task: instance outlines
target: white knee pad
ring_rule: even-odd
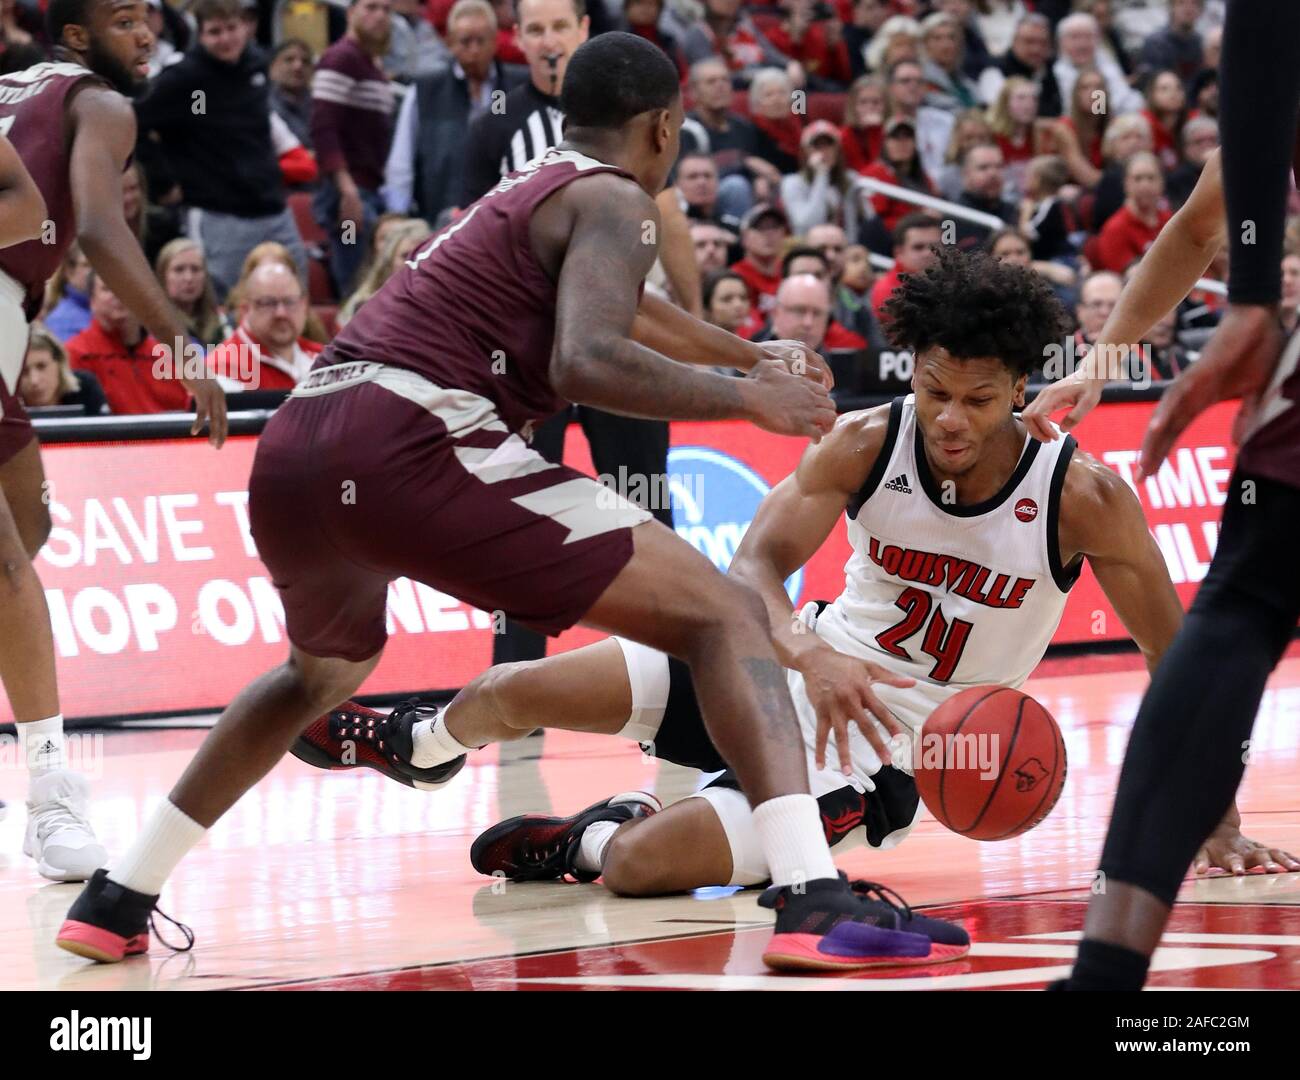
[[[726,787],[709,787],[688,797],[706,800],[717,815],[726,834],[732,857],[732,878],[725,884],[748,886],[767,881],[770,873],[753,819],[749,801],[741,791]]]
[[[623,653],[631,688],[632,711],[628,721],[618,734],[641,743],[653,742],[657,736],[667,707],[670,687],[670,672],[667,654],[631,640],[619,637],[615,637]]]

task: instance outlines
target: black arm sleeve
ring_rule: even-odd
[[[1230,252],[1229,297],[1232,303],[1261,304],[1278,302],[1281,292],[1281,262],[1286,201],[1297,134],[1297,112],[1300,105],[1300,4],[1290,0],[1229,0],[1221,59],[1220,130],[1222,134],[1222,159]]]

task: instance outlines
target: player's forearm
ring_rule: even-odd
[[[587,343],[576,358],[562,359],[565,351],[558,346],[551,367],[551,380],[556,391],[569,400],[625,416],[666,420],[747,418],[750,414],[745,380],[698,370],[676,362],[628,338],[617,337]]]
[[[748,371],[757,360],[760,350],[752,343],[697,318],[673,304],[647,293],[642,296],[631,332],[634,341],[673,360],[688,364],[715,366],[729,366]]]
[[[1117,347],[1141,342],[1154,325],[1185,298],[1205,272],[1222,243],[1218,235],[1208,242],[1199,240],[1186,229],[1180,227],[1176,216],[1166,225],[1140,263],[1138,269],[1122,291],[1118,301],[1101,332],[1093,355],[1096,363],[1095,376],[1105,382],[1112,373],[1107,370],[1105,346]]]
[[[94,271],[109,288],[159,342],[170,347],[178,340],[184,340],[184,330],[178,314],[147,265],[138,242],[123,220],[110,218],[101,224],[89,223],[78,233],[78,243]]]
[[[769,633],[779,660],[784,667],[799,670],[810,654],[828,647],[795,613],[784,584],[785,575],[768,559],[757,553],[747,553],[742,549],[733,559],[728,570],[728,575],[753,589],[762,598],[768,613]]]

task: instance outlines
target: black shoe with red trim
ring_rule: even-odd
[[[56,945],[64,950],[101,963],[115,963],[129,957],[147,953],[151,929],[167,947],[181,953],[193,947],[194,936],[190,928],[157,910],[158,896],[141,893],[110,880],[106,868],[95,871],[74,902],[56,936]],[[176,926],[187,940],[184,946],[176,946],[166,942],[154,926],[155,913]]]
[[[657,813],[663,806],[653,795],[637,791],[623,793],[601,801],[570,817],[554,817],[539,815],[521,815],[501,822],[480,834],[471,847],[470,858],[474,869],[482,874],[520,882],[554,880],[570,877],[582,883],[595,881],[601,874],[578,869],[575,863],[583,831],[598,821],[622,822]]]
[[[436,790],[450,781],[466,763],[465,754],[432,768],[417,768],[411,764],[414,724],[435,714],[435,708],[412,699],[397,705],[388,715],[348,701],[311,723],[289,749],[296,758],[321,769],[336,771],[368,766],[407,786],[423,790]]]
[[[890,966],[919,966],[951,961],[969,953],[969,935],[957,925],[915,915],[899,898],[899,907],[887,899],[870,899],[894,894],[871,882],[862,882],[852,887],[842,878],[815,879],[799,886],[770,887],[759,897],[759,905],[777,911],[775,931],[762,957],[772,969],[783,971],[828,971]]]

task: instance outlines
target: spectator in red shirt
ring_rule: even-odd
[[[1044,152],[1054,153],[1065,159],[1072,181],[1086,188],[1091,188],[1100,181],[1104,165],[1103,142],[1111,114],[1107,105],[1107,84],[1104,76],[1094,68],[1080,71],[1072,90],[1068,114],[1056,121],[1050,132]]]
[[[776,48],[802,65],[806,74],[808,90],[842,91],[852,79],[848,50],[843,38],[841,23],[830,5],[823,0],[780,0],[782,19],[765,32],[768,39]]]
[[[1121,273],[1148,249],[1172,214],[1163,206],[1164,180],[1155,154],[1140,152],[1132,157],[1127,164],[1124,183],[1125,199],[1123,206],[1105,222],[1095,246],[1095,267]]]
[[[760,327],[766,320],[775,300],[775,295],[781,281],[780,261],[785,244],[790,235],[789,221],[783,210],[771,204],[756,204],[746,216],[741,224],[741,243],[745,255],[731,267],[745,280],[749,290],[753,328]]]
[[[923,169],[916,139],[916,128],[910,120],[899,118],[890,121],[886,126],[881,159],[865,169],[861,175],[930,195],[936,194],[933,185]],[[892,233],[901,220],[913,210],[915,205],[884,194],[873,194],[872,201],[877,216],[886,231]]]
[[[910,213],[900,220],[893,233],[893,257],[896,265],[877,279],[871,290],[871,305],[878,319],[882,318],[882,306],[898,285],[901,274],[921,272],[936,260],[935,249],[941,240],[940,223],[925,213]]]
[[[848,92],[845,109],[845,120],[840,132],[845,166],[861,174],[880,157],[883,140],[883,125],[887,102],[886,87],[883,78],[877,75],[864,75],[855,80]]]
[[[248,278],[241,290],[238,311],[240,322],[234,333],[212,352],[209,361],[216,375],[227,390],[291,390],[310,370],[323,346],[302,337],[307,315],[307,302],[297,276],[281,263],[267,261],[258,266]]]
[[[160,347],[139,321],[98,276],[92,272],[89,287],[92,320],[86,328],[65,344],[72,369],[90,372],[101,385],[111,411],[116,414],[142,414],[186,410],[190,398],[181,381],[157,378],[153,371]]]
[[[1177,74],[1169,69],[1153,73],[1146,89],[1147,107],[1140,111],[1150,123],[1154,141],[1153,149],[1165,170],[1170,170],[1178,164],[1181,132],[1187,113],[1187,99],[1183,83]]]
[[[937,189],[941,197],[955,202],[960,196],[963,186],[961,162],[970,146],[995,143],[995,137],[985,111],[981,109],[970,109],[957,116],[944,156],[944,163],[936,181]]]

